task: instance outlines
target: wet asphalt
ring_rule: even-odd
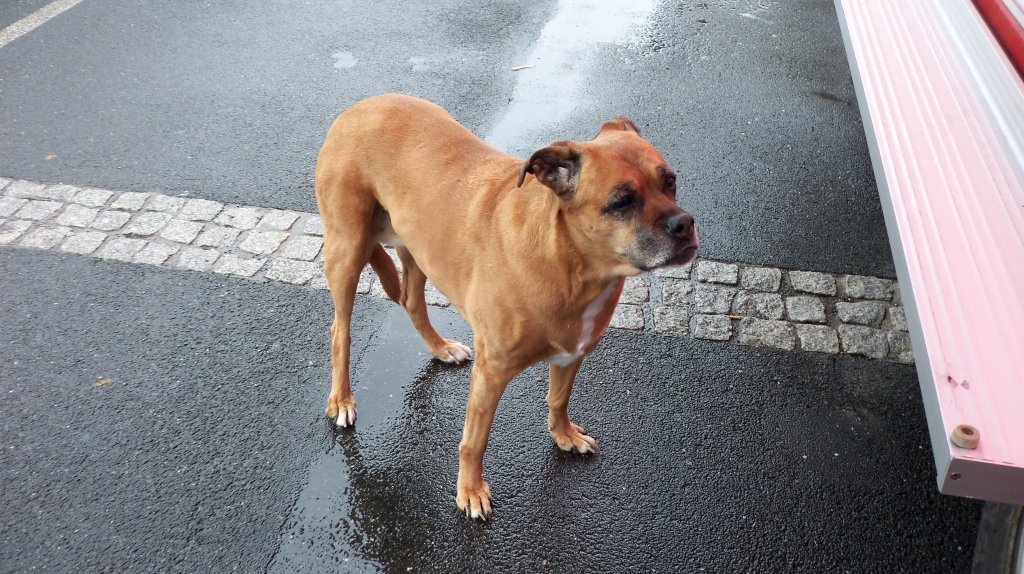
[[[460,571],[967,572],[980,504],[938,495],[914,368],[856,358],[762,350],[626,332],[611,332],[584,365],[570,409],[605,448],[585,459],[556,450],[545,430],[544,370],[536,366],[511,385],[499,409],[485,463],[496,500],[493,524],[468,524],[453,506],[458,449],[469,371],[432,362],[396,305],[361,296],[356,309],[354,379],[360,414],[355,432],[336,432],[322,415],[329,382],[329,296],[323,291],[0,247],[0,571],[456,572]],[[375,92],[402,91],[437,101],[478,134],[489,134],[511,102],[516,76],[557,3],[431,2],[199,3],[87,0],[0,50],[0,176],[138,191],[152,190],[247,204],[313,211],[312,164],[329,122],[347,105]],[[660,3],[640,36],[623,45],[598,47],[578,64],[585,81],[569,115],[510,150],[521,155],[554,139],[589,137],[610,115],[629,114],[679,171],[684,204],[699,220],[705,257],[815,270],[892,276],[892,264],[834,12],[829,1]],[[450,310],[433,310],[441,331],[469,342],[468,327]],[[44,4],[21,1],[0,5],[3,26]]]
[[[315,211],[311,173],[327,127],[340,111],[362,98],[390,90],[434,100],[483,137],[507,111],[517,78],[511,67],[523,64],[557,3],[450,0],[422,3],[313,0],[297,4],[164,2],[153,0],[86,0],[0,51],[0,175],[137,191],[152,190],[246,204]],[[615,115],[629,115],[679,172],[684,204],[701,226],[704,256],[802,269],[887,276],[895,275],[833,4],[826,0],[782,2],[728,0],[719,2],[661,2],[637,37],[623,45],[594,47],[572,70],[583,77],[579,96],[551,106],[573,106],[567,117],[508,150],[523,156],[557,139],[593,137],[602,122]]]
[[[329,382],[328,295],[321,291],[13,249],[0,250],[3,370],[0,571],[46,571],[445,572],[707,571],[712,572],[967,572],[980,505],[936,493],[928,441],[912,367],[860,359],[772,351],[613,331],[584,365],[569,409],[604,447],[589,458],[560,452],[545,432],[544,371],[534,367],[512,382],[498,412],[484,465],[497,505],[492,524],[469,523],[453,505],[457,460],[469,371],[431,361],[397,305],[364,296],[357,301],[354,380],[361,415],[354,432],[337,432],[322,414]],[[468,340],[468,330],[453,312],[436,309],[434,319],[443,334]]]

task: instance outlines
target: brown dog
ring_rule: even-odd
[[[570,420],[567,407],[574,379],[585,356],[592,351],[608,326],[626,277],[663,266],[684,264],[694,259],[699,242],[693,218],[676,204],[676,178],[657,149],[642,138],[631,121],[620,116],[605,123],[594,140],[585,142],[560,141],[538,151],[525,162],[492,149],[435,104],[394,93],[362,100],[340,115],[330,129],[317,161],[315,181],[318,204],[323,220],[326,275],[336,309],[332,332],[332,382],[326,413],[344,427],[353,424],[357,413],[349,378],[350,321],[359,275],[369,261],[390,298],[403,305],[433,355],[443,361],[460,363],[472,357],[469,347],[441,336],[429,322],[423,291],[428,277],[472,325],[476,355],[459,458],[456,504],[474,518],[491,516],[490,488],[483,478],[482,460],[496,408],[508,382],[527,367],[544,359],[550,366],[548,429],[560,449],[591,453],[598,443]],[[403,266],[402,281],[381,243],[395,245]]]

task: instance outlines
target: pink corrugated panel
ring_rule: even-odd
[[[983,21],[968,2],[837,0],[874,164],[907,311],[943,492],[1024,504],[1024,84]],[[981,431],[980,445],[974,451],[953,446],[948,438],[954,427],[968,423]]]

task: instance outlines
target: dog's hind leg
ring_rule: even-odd
[[[324,258],[325,264],[325,274],[335,308],[335,316],[331,331],[332,382],[326,409],[327,415],[336,421],[339,426],[346,427],[354,424],[356,416],[356,402],[351,389],[349,367],[351,339],[350,328],[352,314],[359,277],[370,256],[370,216],[363,221],[358,217],[350,217],[344,223],[344,229],[325,228]]]
[[[399,302],[403,305],[418,332],[424,341],[433,356],[445,362],[454,363],[462,363],[472,358],[472,351],[465,345],[457,341],[443,338],[434,328],[429,319],[425,297],[425,289],[426,277],[408,250],[403,247],[397,247],[397,251],[402,263],[403,270],[402,274],[401,291]]]
[[[381,245],[377,244],[372,247],[371,254],[369,260],[370,264],[377,275],[382,287],[389,298],[399,304],[401,288],[397,269],[391,258]]]

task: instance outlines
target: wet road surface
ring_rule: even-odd
[[[355,323],[355,384],[361,414],[355,432],[337,432],[322,415],[329,381],[329,297],[321,291],[2,247],[0,251],[0,478],[0,571],[458,571],[967,572],[980,505],[938,495],[913,367],[863,359],[764,350],[626,332],[612,332],[584,365],[570,409],[605,448],[585,459],[558,451],[545,431],[545,371],[537,366],[512,383],[499,410],[485,463],[495,498],[495,521],[487,525],[468,523],[453,506],[458,451],[469,370],[431,362],[397,306],[360,296]],[[312,168],[326,128],[338,112],[364,96],[398,90],[437,101],[482,137],[504,138],[510,151],[522,155],[555,139],[589,137],[611,115],[630,115],[679,172],[684,204],[700,221],[704,257],[801,269],[892,276],[892,264],[835,15],[828,0],[657,2],[628,39],[582,47],[580,57],[561,61],[579,80],[544,103],[517,64],[544,63],[545,29],[570,2],[308,2],[296,4],[85,1],[0,50],[0,176],[138,191],[152,190],[252,205],[313,211]],[[468,329],[452,311],[432,310],[444,332],[469,342]],[[0,7],[3,26],[43,4],[17,1]],[[530,124],[504,121],[530,108],[562,107]]]
[[[572,14],[605,4],[573,1],[532,3],[450,0],[426,3],[311,0],[297,5],[158,2],[154,0],[87,0],[0,50],[0,80],[5,104],[0,108],[0,176],[136,191],[159,191],[243,204],[313,211],[312,171],[327,128],[339,112],[363,97],[394,90],[436,101],[473,131],[523,156],[558,139],[593,137],[602,122],[616,115],[629,115],[679,172],[683,202],[701,226],[704,257],[796,268],[893,277],[894,271],[834,9],[828,0],[623,3],[629,8],[605,17],[639,23],[630,31],[580,31]],[[579,36],[617,39],[612,43],[585,43]],[[512,72],[514,66],[532,63],[538,68]]]
[[[0,307],[5,323],[0,356],[4,369],[2,497],[0,564],[3,570],[154,571],[228,570],[288,572],[399,571],[639,571],[964,572],[969,564],[979,504],[938,495],[913,368],[861,359],[772,351],[613,331],[584,365],[569,408],[604,448],[592,457],[559,452],[545,430],[545,370],[535,366],[511,384],[498,411],[485,463],[497,504],[493,524],[468,523],[453,502],[469,369],[432,362],[397,305],[361,296],[356,312],[354,384],[361,414],[355,432],[337,432],[322,414],[329,382],[328,295],[319,291],[87,259],[0,249],[4,293]],[[435,309],[435,320],[445,335],[468,339],[467,329],[452,312]]]

